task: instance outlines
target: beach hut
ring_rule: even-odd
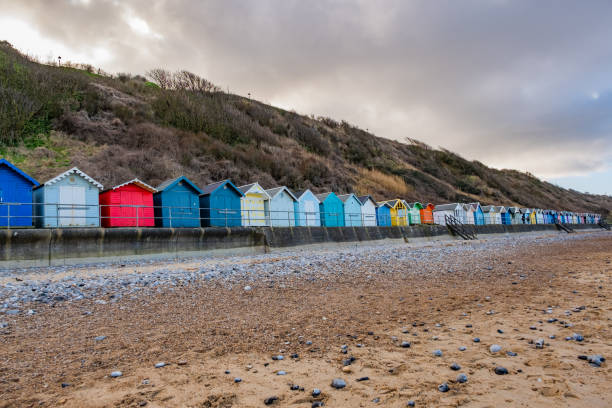
[[[376,211],[377,205],[373,198],[369,194],[364,196],[359,196],[358,198],[361,203],[362,223],[363,226],[377,226],[377,215]]]
[[[521,213],[519,208],[517,207],[508,207],[507,211],[510,214],[511,224],[515,225],[518,224],[522,224],[522,213]]]
[[[481,207],[480,203],[477,202],[468,204],[472,207],[473,211],[474,219],[474,224],[477,225],[484,225],[485,223],[484,214]]]
[[[536,209],[530,209],[529,212],[530,210],[529,214],[530,224],[535,225],[533,224],[537,224],[537,218]]]
[[[508,211],[506,207],[502,206],[498,206],[497,209],[498,213],[500,217],[501,224],[506,225],[510,225],[512,220],[511,215]]]
[[[421,209],[420,210],[420,219],[422,224],[433,224],[434,222],[433,217],[433,213],[434,205],[430,203],[429,203]]]
[[[401,199],[395,199],[386,201],[391,207],[390,213],[391,217],[391,222],[392,226],[407,226],[407,210],[406,206]]]
[[[459,203],[452,203],[450,204],[446,204],[436,205],[433,210],[433,215],[434,223],[440,225],[446,225],[446,216],[450,216],[455,218],[458,222],[465,223],[466,215],[463,205]]]
[[[464,211],[465,215],[465,219],[464,223],[467,224],[474,225],[475,223],[475,209],[472,205],[468,204],[462,204]]]
[[[290,227],[295,226],[295,203],[297,199],[293,193],[285,186],[282,186],[266,190],[266,193],[270,196],[269,205],[269,211],[270,225],[278,227]]]
[[[202,190],[202,194],[199,195],[201,225],[205,227],[217,226],[220,227],[230,227],[241,226],[241,200],[243,193],[228,179],[205,186]]]
[[[530,222],[530,209],[526,208],[520,208],[519,210],[521,214],[521,223],[524,224],[529,224]]]
[[[319,207],[320,211],[321,225],[327,227],[339,227],[344,226],[344,203],[340,200],[336,194],[332,192],[317,194],[316,197],[320,203]]]
[[[391,205],[387,202],[377,203],[376,212],[376,218],[378,226],[392,226],[391,219]]]
[[[536,216],[536,224],[544,224],[544,213],[542,209],[537,209],[535,210]]]
[[[362,205],[360,201],[357,196],[351,193],[337,196],[343,201],[344,207],[344,214],[345,226],[362,226],[362,218],[361,209]]]
[[[32,202],[33,204],[32,188],[40,185],[37,181],[16,166],[4,159],[0,159],[0,227],[31,227],[33,224],[32,219],[33,211]]]
[[[243,195],[240,199],[242,226],[264,226],[269,225],[269,205],[270,197],[266,191],[257,183],[250,184],[238,187]]]
[[[498,220],[498,216],[497,207],[492,205],[488,205],[490,206],[482,206],[482,210],[484,215],[484,220],[486,225],[490,225],[501,224],[501,217],[499,217],[499,223]]]
[[[185,177],[183,176],[177,178],[166,180],[156,187],[157,192],[153,193],[153,200],[155,219],[155,226],[168,228],[189,227],[196,228],[200,227],[199,196],[202,192],[195,184]]]
[[[153,205],[153,195],[157,190],[138,179],[134,179],[111,188],[100,193],[99,200],[100,204],[101,226],[106,227],[150,227],[155,226],[155,217]]]
[[[75,167],[38,186],[33,188],[35,226],[40,227],[51,228],[64,227],[100,227],[99,193],[104,186]]]
[[[421,224],[420,211],[422,207],[420,203],[407,203],[403,200],[401,201],[403,201],[406,208],[408,224],[412,225],[416,225]]]
[[[295,206],[296,225],[301,226],[321,226],[321,220],[319,207],[320,203],[316,195],[311,192],[311,190],[307,189],[293,194],[297,199]]]

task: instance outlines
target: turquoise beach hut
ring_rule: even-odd
[[[336,194],[332,192],[317,194],[316,196],[320,203],[319,207],[320,209],[321,225],[327,227],[339,227],[344,226],[344,203],[340,200]]]
[[[349,226],[363,226],[362,217],[362,209],[361,211],[362,203],[353,193],[349,194],[339,195],[338,198],[343,201],[344,207],[344,225],[348,227]]]
[[[171,228],[182,227],[200,227],[199,195],[202,194],[202,190],[184,176],[165,181],[156,188],[157,192],[153,194],[153,198],[155,219],[155,227],[161,227]]]
[[[87,227],[100,227],[99,191],[104,188],[101,184],[80,170],[75,167],[38,186],[33,189],[35,225],[40,228]]]
[[[377,205],[376,210],[376,217],[378,226],[391,226],[391,205],[387,202],[382,202]]]
[[[205,227],[230,227],[241,226],[241,198],[244,194],[229,180],[224,180],[209,185],[203,188],[199,197],[201,225]]]
[[[485,223],[484,214],[480,205],[480,203],[477,202],[468,204],[474,209],[473,216],[474,214],[474,224],[477,225],[484,225]]]

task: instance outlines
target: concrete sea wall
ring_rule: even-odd
[[[142,258],[165,258],[202,255],[206,256],[262,253],[278,248],[319,245],[326,246],[335,244],[377,241],[385,240],[411,242],[460,239],[452,235],[445,226],[431,225],[400,227],[349,227],[331,228],[321,227],[265,228],[259,227],[211,228],[116,228],[8,229],[0,230],[0,267],[7,268],[98,262],[112,260],[117,261]],[[496,234],[560,232],[555,225],[486,225],[474,227],[479,237]],[[573,229],[599,229],[598,225],[575,225]]]

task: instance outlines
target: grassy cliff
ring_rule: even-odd
[[[184,175],[200,185],[229,177],[239,185],[257,181],[266,188],[284,184],[294,189],[309,188],[316,192],[329,190],[372,194],[377,199],[402,197],[408,200],[438,203],[477,200],[482,203],[592,211],[606,213],[612,209],[612,197],[586,194],[560,188],[519,171],[491,169],[477,161],[469,161],[449,151],[433,149],[421,142],[410,140],[405,143],[380,138],[345,122],[304,116],[235,95],[224,93],[204,80],[186,72],[172,83],[165,83],[163,77],[156,77],[157,85],[143,77],[121,74],[115,76],[99,75],[87,67],[81,69],[43,65],[25,57],[5,42],[0,42],[0,155],[16,163],[42,182],[73,166],[77,166],[108,187],[136,177],[154,185],[168,178]]]

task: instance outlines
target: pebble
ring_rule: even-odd
[[[502,350],[502,347],[496,344],[494,344],[490,346],[490,352],[493,353],[497,353]]]
[[[155,364],[155,368],[161,368],[167,365],[166,364],[165,362],[159,362]]]
[[[407,341],[402,341],[402,342],[400,346],[400,347],[405,348],[409,348],[411,347],[411,343]]]
[[[110,373],[110,377],[114,378],[121,377],[123,375],[121,371],[114,371]]]
[[[242,382],[242,379],[240,377],[236,377],[235,379],[234,377],[234,383],[238,383]]]
[[[309,340],[310,341],[306,341],[305,344],[308,345],[312,345],[313,343],[313,342]]]
[[[457,349],[460,351],[464,351],[468,349],[464,346],[461,346]]]
[[[572,336],[572,338],[574,341],[581,342],[585,339],[584,338],[582,335],[575,333]]]
[[[500,375],[504,375],[508,374],[508,370],[506,368],[499,366],[494,369],[495,374]]]
[[[62,383],[61,382],[61,387],[64,388],[71,386],[71,384],[69,383],[64,383],[66,382]]]
[[[365,377],[361,377],[356,380],[357,382],[368,381],[369,379],[369,377],[367,376],[363,376]]]
[[[505,332],[501,329],[497,329],[497,333],[502,334]]]
[[[544,347],[544,339],[538,339],[535,343],[536,349],[543,349]]]
[[[407,402],[407,406],[410,407],[414,407],[416,405],[415,402],[416,401],[411,400]]]
[[[248,285],[243,288],[245,292],[246,291],[251,291],[252,289],[252,287]]]
[[[264,404],[267,405],[271,405],[278,401],[278,397],[274,396],[270,397],[269,397],[264,400]]]
[[[442,351],[438,349],[433,351],[433,355],[437,357],[441,357],[442,355]]]
[[[466,374],[464,373],[462,373],[458,375],[456,380],[457,380],[458,383],[463,383],[467,382],[468,378]]]
[[[599,367],[605,362],[605,358],[601,355],[595,354],[597,355],[585,356],[587,355],[581,355],[577,358],[588,361],[591,365]]]
[[[224,373],[226,374],[230,374],[230,370],[225,370]]]
[[[283,376],[287,374],[286,371],[281,370],[276,373],[279,376]]]
[[[316,401],[312,403],[311,408],[315,408],[322,407],[324,406],[324,402],[320,401]]]
[[[461,369],[460,365],[456,364],[458,363],[453,363],[450,367],[451,370],[456,371],[460,370]]]
[[[108,337],[106,336],[98,336],[93,339],[96,341],[102,341],[106,339]]]
[[[517,353],[512,351],[507,351],[507,353],[506,354],[511,357],[517,356]]]
[[[480,338],[477,337],[473,339],[473,342],[478,343],[480,342]]]
[[[450,388],[449,387],[447,383],[444,383],[438,386],[438,390],[443,393],[448,392]]]
[[[375,398],[371,401],[374,403],[378,403],[380,402],[380,398],[378,397]]]
[[[333,388],[340,389],[344,388],[346,386],[346,382],[342,379],[338,378],[334,379],[333,378],[331,385]]]
[[[282,355],[275,355],[277,356],[272,356],[272,360],[284,360],[284,356]]]
[[[312,396],[314,397],[318,397],[321,393],[321,390],[317,388],[315,388],[312,392]]]

